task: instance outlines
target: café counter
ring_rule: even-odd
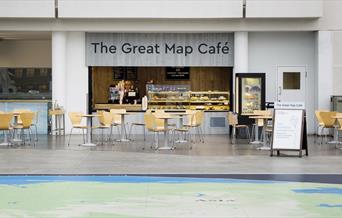
[[[37,121],[37,128],[38,134],[48,134],[49,128],[49,120],[48,111],[51,107],[52,103],[51,100],[45,99],[3,99],[1,100],[0,101],[0,111],[10,112],[16,110],[25,109],[33,111],[38,113],[38,118],[35,122]]]
[[[95,110],[102,110],[119,109],[126,109],[126,111],[142,111],[142,105],[140,104],[108,104],[95,104]]]

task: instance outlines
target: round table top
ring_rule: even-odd
[[[249,118],[254,119],[271,119],[274,117],[267,115],[257,115],[255,116],[249,116]]]
[[[157,114],[154,116],[158,119],[174,119],[181,118],[181,116],[178,116],[170,114]]]
[[[101,115],[93,114],[87,114],[83,115],[79,115],[82,117],[98,117]]]
[[[193,115],[194,113],[180,112],[173,112],[175,113],[171,112],[173,113],[169,113],[167,114],[180,116],[189,115]]]
[[[134,115],[139,113],[137,112],[114,112],[111,114],[122,115]]]

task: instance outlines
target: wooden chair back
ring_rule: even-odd
[[[13,118],[13,114],[11,113],[0,113],[0,130],[9,130],[11,126],[11,122]]]
[[[80,125],[82,120],[82,117],[83,113],[81,112],[69,112],[68,115],[73,126]]]
[[[335,123],[336,119],[332,118],[332,117],[337,115],[337,112],[333,112],[329,111],[329,112],[328,112],[323,111],[319,112],[319,117],[321,117],[323,126],[327,128],[333,128]]]
[[[34,112],[21,112],[19,116],[22,122],[22,123],[23,128],[30,128],[31,124],[32,125],[34,118],[35,115]]]

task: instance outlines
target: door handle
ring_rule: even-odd
[[[282,91],[282,89],[280,85],[278,88],[278,95],[281,95]]]

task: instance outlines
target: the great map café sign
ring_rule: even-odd
[[[174,33],[95,33],[86,33],[86,62],[87,66],[233,66],[233,34],[229,33],[190,33],[192,34]]]

